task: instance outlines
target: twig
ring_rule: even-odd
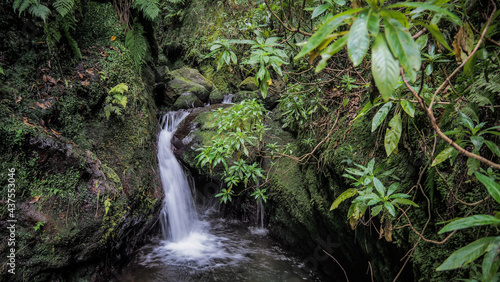
[[[346,282],[350,282],[349,281],[347,274],[345,270],[339,262],[330,254],[323,249],[323,252],[333,259],[339,266],[343,271],[346,279],[348,281]]]
[[[307,36],[312,36],[313,34],[297,29],[294,29],[287,26],[274,12],[269,5],[267,0],[264,0],[264,2],[266,5],[266,6],[270,12],[280,23],[284,28],[291,32],[297,32]]]

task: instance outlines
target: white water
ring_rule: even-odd
[[[234,94],[225,94],[223,98],[222,104],[228,104],[232,103],[232,100],[234,96]]]
[[[178,112],[169,112],[163,117],[162,126],[163,128],[159,135],[158,148],[158,158],[162,183],[165,195],[164,200],[164,204],[160,216],[160,222],[162,227],[163,239],[173,242],[177,242],[188,236],[199,228],[198,216],[195,208],[188,181],[181,167],[172,151],[171,144],[171,140],[179,124],[189,113],[180,111]]]

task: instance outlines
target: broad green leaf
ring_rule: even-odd
[[[467,174],[471,176],[474,172],[478,170],[481,164],[482,163],[478,160],[470,157],[467,160],[467,168],[468,166]]]
[[[375,115],[372,120],[372,126],[371,131],[374,132],[378,127],[385,119],[388,113],[392,107],[392,102],[389,102],[387,103],[379,109],[379,110]]]
[[[388,44],[393,54],[400,62],[406,72],[410,75],[410,78],[414,83],[416,79],[416,73],[414,72],[419,70],[421,66],[421,62],[420,51],[417,45],[406,28],[398,21],[394,19],[390,18],[384,19],[385,29],[385,33]]]
[[[478,172],[474,172],[475,175],[481,183],[483,183],[487,189],[490,195],[499,203],[500,203],[500,184],[496,183],[493,179]]]
[[[317,7],[316,7],[311,16],[311,19],[313,19],[325,12],[327,9],[328,11],[329,6],[328,4],[325,4],[321,5]]]
[[[411,205],[416,207],[420,207],[417,204],[410,200],[401,198],[397,198],[392,201],[393,204],[398,204]]]
[[[428,36],[429,35],[425,34],[421,36],[416,40],[416,44],[418,45],[419,50],[421,50],[421,51],[427,46],[428,40]]]
[[[436,270],[439,271],[449,270],[463,267],[464,266],[473,261],[479,257],[484,254],[488,246],[491,242],[495,240],[495,237],[485,237],[487,238],[482,238],[473,242],[462,248],[456,251],[441,264]]]
[[[393,95],[394,89],[398,82],[399,74],[399,64],[391,52],[384,37],[382,33],[379,33],[376,38],[373,45],[372,50],[372,74],[376,85],[381,94],[382,98],[386,101]]]
[[[500,157],[500,150],[498,146],[493,142],[486,140],[484,140],[484,142],[487,146],[493,153],[499,157]]]
[[[345,201],[347,199],[352,197],[357,194],[358,189],[349,188],[337,197],[332,204],[330,208],[330,210],[333,210],[337,208],[341,202]]]
[[[402,13],[398,11],[392,10],[383,9],[380,11],[380,15],[384,18],[391,18],[395,19],[400,22],[403,26],[408,28],[409,26],[409,24],[405,15],[405,14]]]
[[[393,204],[392,206],[392,204],[388,202],[384,202],[384,206],[392,216],[395,216],[395,208]]]
[[[495,240],[489,244],[484,257],[482,265],[482,281],[486,282],[495,281],[493,277],[497,274],[500,264],[500,260],[495,260],[498,256],[498,250],[500,247],[500,238],[498,235]]]
[[[396,183],[391,184],[388,189],[387,194],[387,196],[389,196],[395,192],[399,186],[399,182],[394,182]]]
[[[376,189],[376,190],[381,197],[384,197],[385,195],[385,190],[386,190],[384,186],[378,178],[374,177],[373,180],[374,185]]]
[[[434,12],[441,13],[447,15],[452,22],[458,25],[461,23],[461,20],[455,15],[447,10],[432,4],[425,3],[419,2],[399,2],[401,3],[396,3],[388,6],[385,8],[400,8],[404,7],[413,8],[419,8],[423,10],[429,10]]]
[[[452,156],[452,153],[455,149],[452,147],[450,147],[440,152],[433,161],[431,165],[431,166],[435,166],[440,163],[446,160],[447,159]]]
[[[402,123],[400,115],[400,113],[399,113],[393,117],[389,123],[389,125],[390,129],[387,129],[384,141],[384,146],[388,157],[395,149],[396,149],[400,139],[402,131]]]
[[[413,118],[414,116],[415,111],[415,107],[414,107],[413,103],[407,100],[402,100],[401,99],[400,104],[405,112],[411,117]]]
[[[230,52],[231,60],[234,64],[237,64],[237,58],[235,53],[234,52]]]
[[[470,118],[465,114],[462,112],[460,112],[460,119],[462,124],[472,131],[474,128],[474,124],[471,118]]]
[[[377,36],[379,32],[380,24],[380,14],[372,9],[370,9],[368,17],[368,21],[367,26],[369,31],[373,36]]]
[[[365,10],[364,12],[360,13],[353,23],[351,27],[349,32],[349,36],[347,44],[348,50],[348,54],[354,66],[358,66],[362,61],[366,54],[370,43],[368,31],[368,14],[371,10]]]
[[[374,207],[373,207],[371,211],[371,215],[374,216],[378,215],[382,209],[383,207],[382,205],[378,205]]]
[[[0,66],[0,73],[3,75],[5,75],[3,68]]]
[[[347,44],[347,40],[349,36],[349,34],[347,34],[342,37],[331,44],[325,49],[321,52],[322,59],[318,64],[315,70],[316,72],[320,72],[325,67],[328,60],[335,54],[341,50]]]
[[[213,51],[221,47],[223,47],[219,44],[215,44],[211,46],[210,51]]]
[[[448,44],[445,39],[443,34],[441,32],[437,26],[438,25],[433,24],[425,25],[427,24],[422,24],[434,37],[435,39],[447,49],[452,52],[454,52],[453,51]]]
[[[351,9],[342,13],[336,15],[329,20],[318,29],[316,33],[313,34],[309,39],[306,44],[301,51],[294,59],[296,60],[311,52],[312,51],[323,42],[324,39],[338,27],[343,24],[343,21],[352,17],[353,17],[353,14],[357,13],[365,9],[363,8],[356,9]]]
[[[344,0],[334,0],[335,3],[341,6],[345,5],[346,1]]]
[[[451,222],[445,226],[440,230],[438,234],[442,234],[443,233],[467,228],[477,226],[487,225],[494,224],[500,224],[500,219],[493,216],[487,215],[473,215],[475,216],[471,216],[464,218],[458,219]]]

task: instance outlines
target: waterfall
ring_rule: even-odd
[[[223,98],[222,104],[228,104],[232,103],[232,100],[234,96],[234,94],[225,94]]]
[[[180,111],[178,112],[168,112],[162,119],[162,131],[160,132],[158,144],[158,157],[161,179],[165,195],[162,209],[160,217],[163,239],[177,242],[186,237],[198,226],[198,216],[195,207],[188,180],[181,166],[172,151],[171,144],[171,140],[179,124],[189,113]]]

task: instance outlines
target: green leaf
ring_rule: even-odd
[[[388,6],[385,8],[400,8],[404,7],[413,8],[419,8],[422,10],[429,10],[434,12],[441,13],[447,15],[452,22],[458,25],[462,24],[461,23],[461,20],[457,16],[445,9],[444,9],[432,4],[417,2],[399,2],[401,3],[396,3]]]
[[[452,52],[454,52],[453,51],[448,44],[445,39],[443,34],[441,32],[437,26],[438,25],[432,24],[427,25],[425,24],[420,24],[423,26],[432,34],[435,39],[447,49]]]
[[[379,109],[379,110],[375,115],[372,120],[372,125],[371,132],[374,132],[378,127],[385,119],[388,113],[392,107],[392,102],[389,102],[387,103]]]
[[[486,140],[484,140],[484,142],[487,146],[493,153],[499,157],[500,157],[500,150],[498,146],[494,143],[490,141]]]
[[[386,190],[384,186],[378,178],[374,177],[373,180],[374,185],[376,189],[376,190],[381,197],[384,197],[385,195],[385,190]]]
[[[368,29],[373,36],[377,36],[379,32],[380,24],[380,14],[372,9],[371,8],[368,17],[368,24],[367,22]]]
[[[5,75],[3,68],[0,66],[0,74]]]
[[[325,12],[327,9],[328,11],[329,6],[328,4],[325,4],[321,5],[315,8],[315,9],[312,14],[311,19],[313,19]]]
[[[403,67],[404,70],[410,75],[410,79],[414,82],[416,81],[416,74],[415,72],[419,70],[421,66],[421,62],[420,51],[417,45],[408,31],[401,23],[394,19],[390,18],[385,18],[384,20],[386,40],[393,54],[399,61]]]
[[[391,52],[384,37],[382,33],[379,33],[376,38],[373,45],[372,50],[372,74],[376,85],[381,94],[382,98],[386,101],[393,95],[394,89],[398,82],[399,74],[399,64]]]
[[[440,163],[446,160],[447,159],[452,156],[452,153],[455,149],[452,147],[450,147],[440,152],[433,161],[431,165],[431,166],[435,166]]]
[[[402,123],[400,115],[400,113],[399,113],[393,117],[389,123],[389,125],[390,129],[387,129],[384,141],[384,146],[388,157],[389,155],[396,149],[400,139],[402,131]]]
[[[494,277],[497,273],[500,265],[500,260],[497,259],[495,263],[495,258],[497,258],[498,254],[498,250],[500,247],[500,238],[498,235],[495,240],[496,241],[491,242],[488,247],[485,254],[482,265],[482,281],[494,281]]]
[[[461,124],[465,126],[472,131],[474,128],[474,124],[471,118],[470,118],[465,114],[462,112],[460,112],[460,116]]]
[[[347,44],[348,50],[348,54],[354,66],[358,66],[362,61],[366,54],[370,43],[368,32],[368,16],[369,10],[365,10],[364,12],[360,13],[353,23],[349,32],[349,36]]]
[[[458,219],[451,222],[442,228],[438,233],[439,234],[452,231],[457,230],[463,229],[471,227],[478,226],[494,224],[500,224],[500,219],[493,216],[487,215],[473,215],[475,216],[471,216],[464,218]]]
[[[495,240],[495,237],[488,237],[479,239],[456,251],[435,270],[440,271],[449,270],[463,267],[464,266],[473,261],[479,257],[484,254],[488,246],[491,242]]]
[[[428,40],[428,36],[429,35],[425,34],[421,36],[416,40],[416,44],[418,45],[419,50],[421,50],[421,51],[427,46]]]
[[[403,26],[408,28],[409,26],[409,24],[405,15],[405,14],[402,13],[398,11],[392,10],[383,9],[380,11],[380,15],[384,18],[392,18],[400,22]]]
[[[399,186],[400,183],[398,182],[394,182],[396,183],[391,184],[388,189],[387,194],[387,196],[389,196],[395,192]]]
[[[383,207],[382,205],[378,205],[374,207],[373,207],[371,211],[371,215],[374,216],[378,215],[382,209]]]
[[[318,29],[316,33],[313,34],[309,39],[306,44],[301,51],[294,59],[296,60],[311,52],[322,43],[327,36],[331,33],[338,27],[343,24],[343,21],[352,17],[353,17],[353,14],[357,13],[364,10],[362,7],[357,9],[351,9],[342,13],[336,15],[329,20]]]
[[[392,204],[388,202],[384,202],[384,206],[392,216],[395,216],[395,208],[393,204],[392,206]]]
[[[487,189],[490,195],[499,203],[500,203],[500,184],[496,183],[493,179],[478,172],[474,172],[475,175],[481,183],[483,183]]]
[[[349,188],[337,197],[332,204],[330,208],[330,210],[333,210],[337,208],[341,202],[345,201],[347,199],[352,197],[357,194],[358,189]]]
[[[416,207],[420,207],[417,204],[410,200],[401,198],[397,198],[392,201],[393,204],[398,204],[411,205]]]
[[[347,34],[342,37],[331,44],[325,49],[321,52],[322,59],[318,64],[315,70],[316,72],[320,72],[325,67],[328,60],[335,54],[341,50],[347,43],[347,39],[348,41],[349,34]]]
[[[400,104],[405,112],[411,117],[413,118],[414,116],[415,111],[415,107],[414,107],[413,103],[407,100],[402,100],[401,99]]]

